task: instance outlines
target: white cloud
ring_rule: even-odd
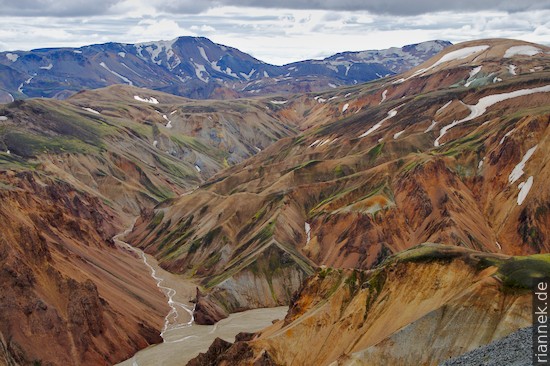
[[[130,43],[157,40],[166,40],[185,35],[208,37],[215,42],[238,48],[264,61],[279,64],[310,58],[317,58],[344,51],[386,48],[435,39],[444,39],[455,43],[472,39],[501,37],[521,39],[538,43],[548,43],[550,39],[550,10],[540,10],[514,14],[501,11],[454,12],[435,12],[406,17],[373,14],[365,11],[349,11],[273,9],[230,6],[212,8],[198,14],[160,14],[159,5],[163,0],[125,0],[110,7],[112,15],[76,18],[60,17],[36,17],[31,21],[26,17],[0,16],[2,27],[0,31],[1,47],[6,50],[28,49],[42,47],[75,46],[112,41]]]
[[[215,32],[216,30],[214,27],[207,25],[204,24],[200,26],[195,25],[191,26],[190,29],[192,31],[200,34],[209,33]]]

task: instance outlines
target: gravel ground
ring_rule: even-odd
[[[515,332],[508,336],[482,347],[473,350],[453,359],[441,363],[440,366],[509,366],[531,366],[532,335],[533,327],[528,327]]]

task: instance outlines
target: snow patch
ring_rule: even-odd
[[[332,88],[337,88],[337,86],[336,85],[332,83],[328,83],[328,86]]]
[[[6,53],[5,55],[7,59],[11,61],[12,62],[16,62],[19,57],[19,55],[14,53]]]
[[[438,114],[446,108],[452,103],[452,100],[451,100],[437,110],[436,112],[436,116]]]
[[[51,63],[50,62],[48,66],[41,66],[40,69],[47,70],[49,70],[53,68],[53,64]]]
[[[523,45],[521,46],[515,46],[511,47],[505,52],[504,57],[504,58],[508,58],[512,57],[516,55],[521,55],[532,56],[542,52],[542,50],[536,47],[528,45]]]
[[[470,71],[468,80],[467,81],[464,86],[467,87],[469,87],[475,80],[475,75],[479,73],[481,71],[482,67],[483,66],[479,66]]]
[[[503,136],[499,143],[499,145],[502,145],[507,137],[511,135],[515,130],[516,129],[512,129]]]
[[[342,108],[342,113],[343,113],[348,109],[349,105],[349,103],[346,103]]]
[[[0,116],[0,121],[7,121],[8,119],[8,117],[6,116]]]
[[[164,41],[141,43],[135,44],[134,46],[137,52],[138,57],[146,61],[148,61],[143,54],[143,50],[148,52],[150,56],[150,60],[154,63],[158,65],[162,65],[162,60],[159,59],[161,52],[165,52],[166,59],[168,64],[167,67],[171,70],[180,64],[181,60],[175,54],[172,48],[173,44],[177,41],[177,38],[169,41]],[[172,58],[173,62],[169,62]]]
[[[511,75],[517,75],[517,71],[516,73],[517,66],[512,64],[510,65],[508,65],[508,70]]]
[[[152,97],[148,98],[143,98],[137,95],[135,95],[134,98],[135,100],[148,103],[155,104],[159,104],[159,102],[156,98]]]
[[[204,65],[193,62],[191,58],[191,60],[195,69],[195,73],[198,79],[199,79],[205,83],[208,83],[209,79],[209,77],[208,76],[204,77],[203,78],[202,73],[208,74]]]
[[[430,66],[426,68],[422,68],[416,71],[410,76],[406,78],[402,78],[397,80],[392,83],[397,84],[402,83],[414,77],[424,74],[430,70],[446,62],[449,62],[466,58],[470,56],[483,51],[489,48],[488,44],[477,46],[467,47],[450,52],[442,56],[440,59]]]
[[[82,108],[82,109],[92,113],[100,115],[100,111],[99,113],[98,111],[91,108],[85,107]]]
[[[78,54],[82,54],[82,51],[78,50],[74,50],[73,53]]]
[[[430,132],[437,124],[438,123],[434,120],[432,120],[432,122],[430,126],[423,132],[425,133]]]
[[[534,153],[538,145],[535,145],[535,146],[528,150],[525,154],[520,162],[516,165],[512,171],[509,176],[509,183],[512,184],[518,180],[523,174],[525,165],[528,160]]]
[[[271,100],[270,103],[277,105],[282,105],[287,103],[289,101],[287,100],[279,101],[275,100]]]
[[[104,68],[108,71],[114,75],[118,77],[130,85],[133,85],[133,82],[124,76],[112,70],[103,62],[102,63],[101,61],[100,66]]]
[[[153,142],[153,147],[157,148],[156,147],[158,146],[158,142],[159,141],[155,140]]]
[[[306,244],[310,242],[311,236],[311,227],[309,223],[305,222],[304,226],[305,232],[307,236]]]
[[[242,72],[240,72],[240,75],[248,81],[249,81],[252,76],[256,71],[256,69],[252,69],[248,74],[246,74]]]
[[[384,122],[389,119],[394,117],[397,113],[398,112],[394,109],[390,111],[389,110],[387,117],[383,119],[379,122],[373,126],[368,130],[359,136],[359,138],[362,138],[367,136],[381,127]]]
[[[460,120],[457,120],[446,126],[441,129],[439,137],[435,140],[434,145],[436,147],[440,146],[439,140],[452,128],[460,124],[474,119],[484,114],[489,107],[505,100],[541,92],[550,92],[550,85],[540,87],[531,89],[522,89],[511,92],[491,95],[480,98],[476,105],[466,105],[470,110],[470,114],[466,117]]]
[[[201,172],[201,168],[196,164],[194,166],[197,171],[200,172]]]
[[[482,45],[478,46],[467,47],[450,52],[441,57],[441,58],[426,70],[426,71],[439,65],[443,63],[462,59],[466,58],[470,56],[479,52],[484,51],[490,47],[487,45]]]
[[[386,99],[388,90],[387,89],[383,91],[382,96],[381,102],[378,104],[382,104]]]
[[[211,62],[207,56],[205,51],[203,47],[199,46],[198,47],[200,55],[208,62],[211,63]]]
[[[469,78],[472,78],[473,77],[481,71],[482,67],[483,66],[479,66],[470,71],[469,76]]]
[[[315,140],[312,144],[309,145],[310,148],[313,147],[321,141],[322,140],[317,139],[319,140]]]
[[[125,58],[126,54],[125,52],[118,52],[118,55],[123,58]]]
[[[519,184],[518,187],[521,190],[518,194],[517,201],[518,205],[521,205],[524,201],[528,194],[532,186],[534,181],[533,176],[530,176],[526,181]]]
[[[401,130],[403,131],[398,132],[393,135],[393,139],[396,139],[400,137],[398,136],[401,136],[405,131],[406,130]]]

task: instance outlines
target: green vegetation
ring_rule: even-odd
[[[461,252],[457,251],[455,247],[450,246],[446,246],[428,243],[426,243],[414,247],[388,258],[390,260],[395,259],[400,262],[428,263],[435,261],[443,261],[448,262],[463,255]],[[386,264],[386,261],[382,262]]]
[[[550,276],[550,254],[537,254],[537,255],[513,257],[501,263],[496,263],[499,268],[496,276],[502,280],[504,285],[510,288],[527,289],[531,289],[536,279]]]
[[[58,136],[54,137],[49,137],[34,135],[28,133],[18,132],[8,132],[2,137],[12,153],[25,158],[35,157],[43,153],[52,153],[56,154],[65,152],[78,153],[85,153],[96,152],[100,149],[99,146],[92,145],[75,138]]]
[[[159,211],[157,212],[156,212],[153,218],[149,223],[147,227],[148,230],[152,230],[156,228],[162,221],[164,218],[164,211]]]
[[[367,154],[370,163],[374,162],[381,154],[384,146],[384,142],[378,144],[377,145],[369,150]]]
[[[501,280],[505,289],[531,289],[535,279],[550,276],[550,254],[539,254],[528,256],[519,256],[507,258],[498,257],[490,254],[476,255],[472,255],[473,252],[452,246],[447,246],[428,243],[425,243],[400,253],[388,258],[380,267],[384,266],[394,261],[403,262],[428,263],[435,261],[449,262],[455,259],[462,259],[463,261],[479,271],[483,270],[493,265],[498,268],[497,273],[494,275]]]

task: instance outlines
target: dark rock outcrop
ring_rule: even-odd
[[[194,320],[196,324],[203,325],[210,325],[214,324],[223,319],[228,317],[229,314],[217,304],[213,302],[203,295],[197,287],[197,292],[195,301]]]

